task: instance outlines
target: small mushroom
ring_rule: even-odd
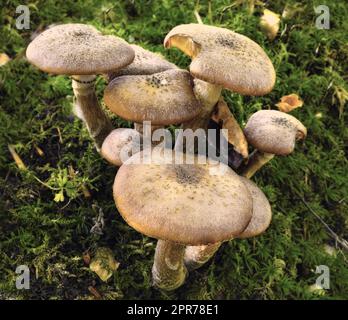
[[[154,125],[168,125],[181,123],[189,120],[197,116],[200,110],[200,106],[193,92],[192,79],[188,71],[177,69],[171,69],[166,71],[149,75],[140,75],[120,76],[111,81],[104,92],[104,100],[106,105],[111,111],[124,119],[138,123],[145,121],[150,121]]]
[[[167,48],[176,47],[192,58],[190,69],[191,74],[196,78],[195,83],[195,93],[202,104],[203,108],[199,116],[185,126],[194,130],[198,128],[206,129],[213,109],[220,96],[222,87],[236,93],[248,95],[263,95],[271,91],[275,82],[275,71],[272,63],[262,48],[256,43],[247,37],[224,28],[217,27],[199,24],[184,24],[175,27],[165,36],[164,45]]]
[[[251,156],[247,164],[241,171],[243,176],[250,178],[266,163],[272,159],[276,155],[287,155],[293,152],[296,140],[304,139],[307,134],[307,129],[301,122],[291,115],[275,110],[261,110],[252,115],[248,121],[244,131],[244,133],[249,143],[256,149]]]
[[[173,290],[182,285],[186,276],[186,269],[183,262],[184,254],[186,245],[205,245],[228,240],[243,232],[249,223],[252,215],[252,201],[250,193],[237,174],[230,168],[220,163],[225,170],[223,175],[212,175],[211,171],[217,164],[210,164],[205,156],[197,155],[192,155],[193,163],[187,163],[185,159],[181,165],[174,162],[177,156],[170,150],[169,155],[162,150],[153,149],[150,164],[141,163],[144,151],[133,156],[120,167],[116,176],[113,189],[114,199],[119,212],[128,224],[139,232],[158,240],[152,272],[154,284],[161,289]]]
[[[101,153],[102,157],[112,164],[116,166],[121,166],[123,162],[136,153],[141,151],[141,136],[139,132],[133,129],[125,128],[119,128],[113,130],[105,139],[102,145],[101,149]]]
[[[272,217],[272,213],[270,204],[263,192],[259,189],[255,183],[243,177],[239,177],[247,188],[251,195],[253,207],[252,213],[252,217],[246,229],[240,234],[235,237],[236,238],[243,239],[253,237],[261,234],[269,227]],[[221,243],[215,243],[207,246],[190,246],[186,248],[185,255],[185,264],[188,270],[193,270],[199,268],[209,260],[221,246]]]
[[[135,53],[135,57],[132,63],[124,68],[108,73],[109,82],[113,80],[114,78],[125,75],[150,75],[156,73],[162,72],[171,69],[177,69],[176,65],[164,59],[164,58],[161,54],[155,53],[145,49],[140,46],[136,45],[130,45]]]
[[[72,76],[72,85],[75,96],[75,114],[85,122],[90,133],[96,144],[97,149],[99,150],[105,138],[112,129],[111,123],[100,107],[95,93],[94,86],[96,75],[119,69],[125,67],[133,61],[135,55],[133,49],[123,40],[114,36],[104,36],[92,26],[81,24],[63,24],[52,27],[38,35],[29,45],[26,51],[26,55],[30,63],[31,63],[47,73],[68,75]]]

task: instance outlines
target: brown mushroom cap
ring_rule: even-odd
[[[204,156],[194,156],[194,164],[175,164],[171,157],[164,157],[160,151],[153,151],[151,164],[134,164],[142,156],[143,152],[136,154],[122,165],[116,176],[113,189],[114,199],[119,212],[130,226],[145,235],[159,239],[171,241],[187,245],[204,245],[229,240],[242,232],[250,221],[252,213],[252,200],[249,192],[239,177],[233,170],[226,166],[224,174],[220,175],[211,175],[209,170],[215,166],[211,164],[197,164],[207,160]]]
[[[176,65],[164,59],[160,54],[149,51],[137,45],[131,45],[131,46],[135,53],[135,57],[132,63],[124,68],[115,71],[108,74],[109,80],[110,81],[119,76],[126,75],[148,75],[156,73],[165,71],[171,69],[176,69],[177,67]]]
[[[124,76],[118,77],[111,81],[105,90],[104,95],[104,101],[108,108],[114,113],[127,120],[140,123],[144,121],[150,121],[155,125],[165,125],[176,124],[188,121],[197,116],[200,111],[200,106],[194,94],[193,89],[192,78],[188,71],[177,69],[172,69],[160,73],[156,73],[152,75],[144,75]]]
[[[223,28],[199,24],[183,24],[175,27],[169,32],[164,41],[165,48],[177,47],[192,58],[190,67],[190,71],[195,77],[210,83],[220,85],[234,92],[247,95],[263,95],[271,91],[275,83],[275,71],[271,61],[262,48],[256,43],[247,37]]]
[[[116,166],[121,166],[123,162],[121,152],[124,153],[130,157],[132,155],[132,151],[140,151],[141,136],[139,132],[133,129],[125,128],[119,128],[111,131],[111,132],[105,139],[102,145],[101,149],[101,153],[102,157],[112,164]]]
[[[248,121],[244,130],[244,133],[249,143],[255,148],[262,152],[278,155],[287,155],[293,152],[296,139],[303,139],[307,134],[307,130],[301,122],[291,115],[275,110],[262,110],[253,114]]]
[[[243,177],[240,177],[245,185],[248,189],[252,197],[253,203],[253,212],[251,220],[247,227],[238,237],[242,239],[256,236],[264,232],[269,226],[271,221],[272,215],[271,207],[268,200],[265,195],[256,184],[249,180]]]
[[[55,74],[78,75],[99,74],[125,67],[133,61],[135,55],[133,49],[123,39],[113,36],[104,36],[98,30],[91,26],[82,24],[61,24],[53,27],[43,32],[32,41],[27,48],[26,55],[29,61],[40,69],[46,72]]]

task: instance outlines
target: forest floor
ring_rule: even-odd
[[[225,0],[196,2],[190,1],[145,1],[39,0],[30,5],[30,30],[19,30],[15,28],[16,8],[22,1],[2,0],[0,21],[0,53],[6,53],[12,60],[0,68],[0,299],[92,299],[91,286],[107,299],[348,299],[348,255],[328,230],[324,223],[341,239],[348,239],[348,181],[347,140],[348,58],[348,4],[344,1],[329,1],[330,15],[330,30],[320,30],[314,25],[318,14],[313,9],[323,1],[296,2],[292,1],[264,1],[264,7],[281,14],[287,4],[294,16],[282,20],[279,35],[270,42],[258,27],[263,7],[260,0],[251,13],[247,4]],[[166,33],[177,24],[196,22],[194,9],[199,12],[204,23],[228,28],[250,37],[262,46],[269,55],[276,69],[277,81],[273,91],[262,97],[241,96],[225,90],[223,94],[233,113],[241,125],[257,110],[274,108],[281,96],[296,92],[304,101],[304,106],[291,112],[308,128],[308,138],[297,145],[295,152],[287,157],[276,157],[252,178],[266,194],[272,206],[273,218],[270,228],[261,236],[246,240],[234,240],[223,245],[211,262],[191,274],[184,286],[171,293],[161,292],[151,286],[151,269],[156,241],[141,235],[126,224],[116,210],[112,196],[112,185],[117,169],[101,159],[82,124],[72,113],[72,88],[68,77],[47,75],[29,64],[25,58],[25,50],[33,33],[41,30],[54,23],[75,22],[92,24],[104,33],[120,36],[129,42],[163,54],[167,59],[183,68],[188,68],[189,59],[177,49],[165,50],[162,43]],[[83,257],[87,252],[93,253],[98,247],[109,247],[121,266],[105,284],[85,263]],[[16,290],[16,267],[20,265],[27,265],[31,273],[30,290]],[[318,275],[316,268],[321,265],[329,266],[330,274],[330,288],[326,290],[312,290]],[[101,209],[104,215],[105,225],[101,236],[90,232]],[[11,144],[25,165],[22,169],[17,166],[8,149]],[[109,114],[115,126],[131,127],[131,123]],[[101,76],[97,82],[98,95],[101,101],[105,81]]]

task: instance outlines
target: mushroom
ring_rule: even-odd
[[[171,150],[153,149],[150,164],[141,163],[144,151],[136,154],[122,165],[117,173],[113,188],[114,200],[119,212],[128,224],[142,234],[158,239],[152,272],[154,284],[161,289],[173,290],[182,285],[186,276],[186,269],[183,262],[184,254],[186,245],[206,245],[228,240],[243,232],[249,223],[252,215],[252,201],[250,193],[239,177],[232,169],[221,163],[212,163],[203,155],[191,155],[193,160],[190,164],[182,153],[184,160],[180,165],[173,161],[179,156]],[[224,175],[211,175],[212,171],[218,165],[223,166]]]
[[[243,239],[253,237],[262,234],[269,226],[271,221],[272,215],[271,207],[264,193],[259,189],[255,183],[243,177],[239,177],[249,191],[252,197],[253,210],[252,211],[252,217],[246,229],[240,234],[236,236],[236,238]],[[190,246],[186,248],[184,261],[188,270],[193,270],[199,268],[209,260],[221,246],[221,243],[216,243],[206,246]]]
[[[293,152],[296,140],[304,139],[307,134],[307,129],[301,122],[294,117],[286,113],[274,110],[261,110],[252,115],[248,121],[244,131],[244,133],[248,141],[256,150],[252,153],[246,166],[241,170],[241,174],[250,179],[260,168],[274,157],[274,155],[287,155]]]
[[[40,69],[48,73],[70,75],[72,78],[72,85],[75,96],[75,112],[86,124],[91,136],[94,140],[97,148],[99,150],[105,138],[112,129],[111,123],[100,107],[95,93],[94,86],[96,75],[119,69],[125,67],[133,61],[135,55],[133,49],[123,40],[114,36],[104,36],[92,26],[81,24],[61,24],[53,27],[45,31],[36,37],[29,45],[26,51],[26,55],[30,63],[36,66]]]
[[[125,75],[150,75],[156,73],[165,71],[171,69],[177,69],[176,65],[164,59],[160,54],[149,51],[137,45],[130,45],[135,53],[135,57],[132,63],[124,68],[108,73],[108,78],[111,82],[114,78]]]
[[[164,59],[160,54],[149,51],[137,45],[131,45],[131,46],[135,53],[135,57],[132,63],[124,68],[110,73],[109,72],[108,77],[109,83],[115,78],[120,76],[129,75],[150,75],[161,72],[171,69],[179,69],[176,65]],[[144,132],[143,123],[134,123],[134,128],[140,133]],[[151,125],[151,134],[158,129],[163,128],[163,125]]]
[[[119,128],[113,130],[105,139],[102,145],[101,149],[101,153],[102,157],[112,164],[116,166],[121,166],[123,162],[136,153],[141,151],[141,136],[139,132],[133,129],[127,128]]]
[[[151,121],[152,125],[162,126],[181,123],[193,119],[200,111],[200,106],[194,95],[191,76],[188,71],[177,69],[171,69],[165,71],[149,75],[138,75],[120,76],[111,81],[105,90],[104,95],[104,100],[106,105],[112,112],[125,119],[136,123],[140,125],[145,121]]]
[[[199,116],[183,126],[195,130],[199,128],[207,129],[208,124],[212,111],[220,96],[222,87],[237,93],[247,95],[264,95],[271,91],[275,82],[275,72],[272,63],[262,48],[256,43],[247,37],[224,28],[217,27],[198,24],[185,24],[174,27],[165,37],[164,44],[165,48],[176,47],[192,58],[190,66],[190,72],[195,78],[195,94],[202,104],[203,108]]]

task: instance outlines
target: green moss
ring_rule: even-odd
[[[263,108],[272,108],[283,94],[298,93],[305,102],[305,106],[292,112],[308,127],[308,139],[298,144],[294,155],[273,159],[254,179],[270,199],[274,215],[271,226],[265,234],[254,239],[232,241],[223,245],[212,261],[198,271],[193,272],[185,285],[173,293],[165,293],[152,288],[150,274],[155,245],[155,240],[144,237],[127,226],[114,208],[111,189],[116,169],[106,164],[95,151],[85,128],[71,114],[72,92],[69,79],[61,76],[53,77],[40,72],[25,61],[24,52],[32,33],[51,24],[72,21],[92,24],[106,33],[120,36],[132,43],[138,43],[149,49],[160,52],[169,60],[186,69],[190,60],[177,50],[164,50],[162,43],[164,36],[174,26],[181,23],[195,22],[194,11],[196,1],[81,1],[35,1],[36,5],[31,7],[31,30],[15,29],[15,8],[21,1],[5,1],[0,17],[0,52],[6,52],[13,60],[0,69],[0,298],[61,299],[73,298],[90,299],[89,286],[94,286],[106,299],[177,299],[319,299],[348,298],[348,272],[346,266],[347,256],[339,246],[334,257],[329,255],[323,249],[325,244],[336,245],[325,228],[300,200],[300,194],[313,210],[342,238],[348,238],[347,224],[348,200],[347,153],[346,142],[348,138],[346,101],[342,92],[346,91],[348,47],[346,42],[348,6],[342,1],[330,1],[331,30],[316,30],[314,8],[321,1],[308,1],[306,5],[297,4],[302,10],[289,20],[281,22],[281,35],[270,43],[257,27],[262,8],[256,6],[254,14],[248,14],[247,5],[230,6],[230,1],[200,1],[199,11],[205,23],[227,27],[250,37],[259,43],[269,54],[277,70],[277,82],[273,92],[263,97],[251,97],[241,96],[225,91],[224,96],[239,122],[244,123],[252,113]],[[103,283],[82,261],[83,252],[102,246],[111,248],[120,266],[108,283]],[[330,269],[331,287],[321,296],[308,290],[318,276],[315,272],[316,265],[327,265]],[[15,268],[22,264],[28,265],[31,272],[31,289],[23,291],[15,289]],[[102,208],[106,225],[102,235],[91,234],[90,230],[99,212],[98,208]],[[16,167],[7,148],[12,143],[29,170],[23,172]],[[277,1],[270,4],[269,9],[281,13],[286,4],[295,5],[295,1]],[[115,126],[131,126],[129,122],[112,116]],[[105,81],[100,78],[96,87],[101,99]],[[82,185],[91,191],[91,198],[84,198]],[[44,156],[37,155],[36,146],[42,149]]]

